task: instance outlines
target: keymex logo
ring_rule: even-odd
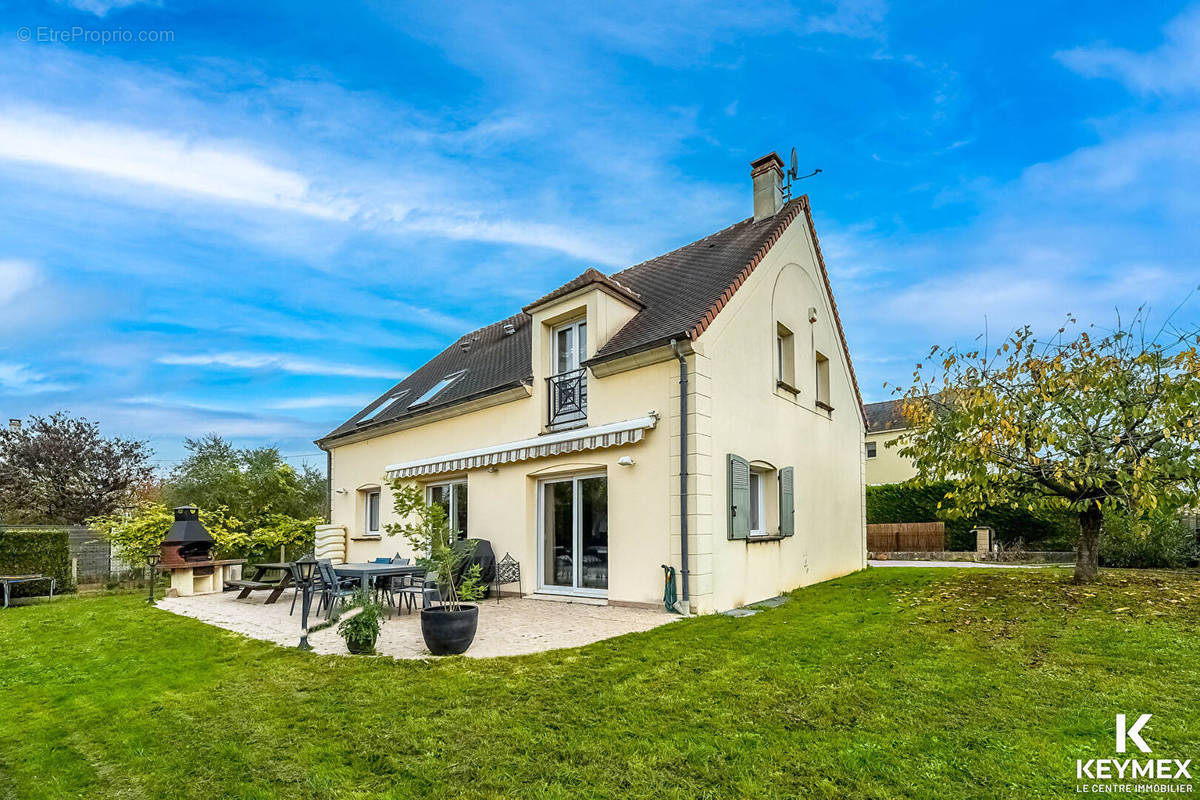
[[[1163,758],[1095,758],[1076,760],[1077,793],[1121,792],[1160,793],[1191,793],[1191,784],[1178,782],[1191,780],[1190,769],[1191,759]],[[1130,724],[1127,714],[1117,714],[1115,720],[1115,749],[1118,754],[1129,752],[1131,745],[1145,755],[1153,751],[1146,738],[1149,734],[1144,730],[1152,718],[1152,713],[1142,713]],[[1157,781],[1157,783],[1143,783],[1139,781]],[[1117,780],[1123,783],[1110,783]]]

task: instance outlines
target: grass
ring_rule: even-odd
[[[1155,714],[1143,732],[1156,757],[1200,757],[1200,719],[1195,715],[1200,673],[1200,586],[1195,573],[1106,572],[1094,588],[1073,587],[1059,570],[876,569],[798,591],[789,603],[747,618],[703,617],[571,650],[496,660],[449,659],[430,663],[311,655],[243,638],[145,606],[135,595],[67,599],[0,612],[0,796],[15,798],[548,798],[1041,797],[1074,794],[1074,758],[1113,757],[1114,714]]]

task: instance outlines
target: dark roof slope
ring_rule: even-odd
[[[797,215],[802,204],[799,198],[790,202],[776,215],[756,222],[747,219],[689,245],[616,273],[613,278],[637,293],[645,308],[635,316],[595,354],[591,361],[600,362],[665,343],[671,339],[694,339],[699,335],[753,268]]]
[[[805,216],[816,251],[818,266],[827,289],[856,394],[861,397],[810,212],[807,195],[788,202],[776,215],[759,221],[746,219],[703,239],[610,276],[591,269],[525,308],[529,309],[593,283],[601,283],[641,308],[587,363],[597,363],[665,345],[670,339],[695,339],[700,336],[797,216]],[[331,439],[506,389],[531,380],[531,316],[525,312],[466,335],[324,438]],[[424,404],[413,407],[412,403],[446,376],[460,371],[464,374]],[[358,421],[405,389],[407,393],[361,426]],[[504,325],[513,325],[515,334],[504,335]],[[460,345],[471,342],[465,352]]]
[[[468,334],[443,351],[330,433],[325,438],[334,438],[356,431],[409,417],[516,386],[531,379],[531,353],[530,316],[521,313]],[[463,374],[426,402],[413,407],[413,403],[444,378],[459,372]],[[357,425],[358,421],[402,391],[404,395],[364,425]],[[512,326],[513,334],[506,333],[505,326]]]
[[[555,290],[533,302],[523,307],[523,311],[528,314],[538,307],[570,294],[581,288],[593,285],[602,285],[632,305],[638,308],[645,307],[638,295],[627,287],[622,285],[615,280],[593,268],[588,268],[584,273]]]
[[[868,404],[864,406],[869,432],[878,432],[907,429],[908,423],[903,413],[903,398],[876,403]]]

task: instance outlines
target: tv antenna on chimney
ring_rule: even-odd
[[[812,173],[802,176],[798,176],[798,157],[796,148],[792,147],[790,155],[790,166],[786,173],[787,180],[784,189],[785,201],[789,201],[792,196],[792,182],[812,177],[822,172],[818,167]]]

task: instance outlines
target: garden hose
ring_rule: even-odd
[[[671,611],[678,612],[677,604],[676,571],[673,566],[665,565],[661,565],[665,573],[664,604],[666,610]]]

